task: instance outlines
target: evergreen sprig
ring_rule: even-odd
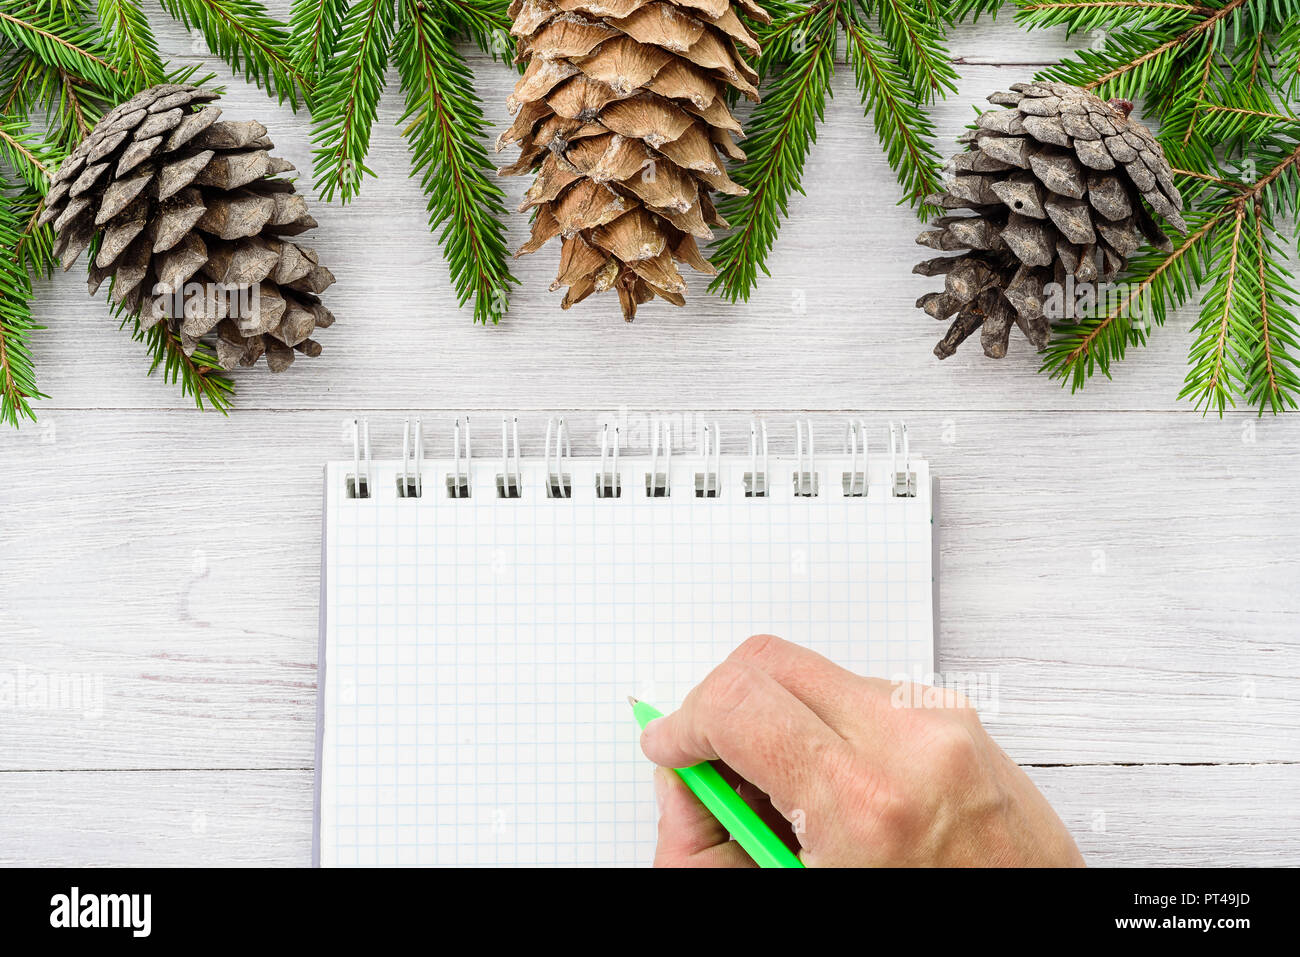
[[[430,228],[439,233],[462,306],[472,297],[476,322],[498,321],[505,308],[508,284],[515,281],[507,269],[503,195],[492,176],[485,143],[488,126],[478,99],[473,92],[473,74],[454,46],[455,36],[446,33],[447,9],[433,0],[400,0],[399,38],[392,54],[401,78],[406,108],[399,121],[412,152],[412,175],[419,174],[428,202]]]
[[[1011,0],[963,3],[956,16],[973,16],[1012,7],[1019,22],[1032,29],[1064,27],[1069,35],[1098,31],[1102,40],[1039,75],[1085,87],[1103,98],[1118,97],[1141,101],[1159,136],[1189,206],[1189,230],[1169,254],[1150,250],[1130,261],[1124,295],[1071,324],[1057,325],[1043,368],[1078,389],[1098,370],[1106,376],[1131,346],[1144,344],[1151,324],[1162,325],[1171,310],[1200,300],[1191,332],[1189,367],[1180,395],[1201,410],[1222,412],[1239,402],[1273,413],[1295,408],[1300,400],[1300,349],[1296,283],[1290,264],[1296,245],[1296,222],[1300,207],[1300,0]]]
[[[940,0],[778,0],[763,3],[773,22],[756,31],[764,52],[756,67],[763,79],[762,99],[746,122],[745,159],[732,176],[750,191],[747,196],[722,198],[717,206],[734,228],[712,246],[711,259],[720,272],[710,286],[732,301],[749,298],[766,263],[793,194],[803,192],[801,183],[805,162],[825,113],[837,62],[847,58],[866,114],[904,191],[901,201],[915,208],[923,197],[941,187],[941,158],[934,144],[934,129],[925,107],[954,90],[957,77],[943,39],[948,16]]]
[[[31,312],[32,289],[30,274],[14,256],[0,254],[0,420],[17,427],[20,418],[36,419],[30,403],[44,397],[37,389],[31,351],[31,334],[42,327],[34,323]],[[26,219],[22,202],[14,198],[14,187],[0,181],[0,245],[6,250],[16,249],[21,241]]]
[[[746,299],[757,283],[758,270],[767,273],[765,263],[794,192],[803,193],[800,181],[804,164],[824,113],[834,69],[837,24],[836,11],[830,6],[804,7],[788,3],[784,16],[775,17],[771,28],[761,38],[764,52],[757,69],[769,77],[764,95],[749,120],[745,162],[733,172],[734,180],[749,191],[746,196],[724,196],[717,207],[734,228],[713,246],[712,261],[719,273],[710,286],[732,300]]]
[[[374,173],[364,164],[380,97],[385,87],[390,45],[396,24],[393,0],[358,0],[347,9],[317,87],[318,96],[313,105],[316,183],[322,197],[328,201],[338,192],[344,203],[358,195],[363,175]]]
[[[193,399],[197,408],[209,407],[218,411],[228,412],[234,391],[234,384],[228,373],[220,366],[213,348],[205,342],[200,342],[192,354],[187,355],[179,336],[173,332],[167,323],[160,323],[145,331],[140,330],[138,319],[133,318],[123,326],[131,326],[133,338],[146,344],[151,356],[150,375],[161,368],[164,380],[179,385],[183,394]]]
[[[46,4],[8,0],[0,6],[0,41],[5,41],[11,49],[24,51],[45,65],[89,80],[104,88],[112,88],[124,80],[121,71],[109,61],[110,53],[102,45],[96,31],[87,23],[71,18],[67,9],[62,7],[50,8]]]
[[[317,3],[300,3],[293,6],[289,25],[291,34],[290,57],[295,67],[309,74],[320,74],[325,70],[327,52],[334,49],[350,0],[321,0]]]
[[[233,71],[274,94],[280,102],[287,101],[295,109],[310,96],[311,86],[306,74],[295,65],[289,53],[291,42],[288,28],[269,14],[260,0],[159,0],[164,9],[188,28],[198,30],[210,50],[228,64]]]
[[[113,66],[134,85],[145,87],[161,82],[166,69],[158,53],[156,41],[144,13],[135,0],[98,0],[97,9],[101,39],[109,52],[109,59]]]
[[[398,122],[411,153],[411,175],[419,177],[428,201],[430,229],[436,233],[462,306],[472,299],[475,321],[496,322],[506,310],[509,286],[517,281],[509,271],[504,225],[505,199],[485,147],[489,124],[474,89],[474,77],[457,44],[467,41],[495,58],[509,49],[508,0],[296,0],[290,17],[298,34],[292,57],[314,80],[312,107],[316,183],[323,196],[348,202],[358,195],[365,177],[374,173],[366,164],[371,134],[391,63],[398,71],[405,108]]]

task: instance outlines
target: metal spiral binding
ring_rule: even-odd
[[[814,431],[810,420],[807,425],[808,470],[804,469],[804,420],[796,420],[797,446],[796,470],[793,476],[794,493],[795,497],[814,497],[820,494],[819,476],[816,465],[814,438]]]
[[[521,498],[523,484],[519,461],[518,418],[514,417],[510,422],[513,441],[513,460],[511,456],[511,446],[508,441],[508,420],[503,416],[501,426],[502,457],[501,461],[502,471],[496,477],[497,497],[516,499]]]
[[[403,440],[402,470],[397,480],[397,490],[399,498],[415,498],[422,497],[422,468],[424,455],[422,425],[421,419],[416,418],[413,431],[410,417],[405,420]]]
[[[571,442],[564,418],[557,419],[548,419],[544,462],[547,470],[547,498],[570,498],[572,494],[572,475],[564,470],[564,460],[572,458]],[[552,438],[554,434],[554,460],[552,469]]]
[[[663,422],[652,425],[651,461],[650,469],[645,478],[646,496],[653,498],[670,496],[672,438],[670,422]],[[659,471],[659,452],[661,433],[664,447],[663,472]]]
[[[446,487],[448,496],[452,498],[471,498],[472,486],[470,470],[471,460],[471,440],[469,419],[467,415],[463,420],[458,418],[455,422],[453,433],[453,471],[446,476]],[[462,426],[463,430],[463,472],[462,469]]]
[[[903,466],[901,472],[898,467],[899,448],[898,431],[891,421],[890,428],[891,460],[890,473],[892,477],[892,496],[897,497],[915,497],[917,493],[917,476],[910,468],[910,452],[907,427],[905,423],[901,425],[901,447]]]
[[[600,469],[596,479],[596,493],[598,498],[621,498],[621,478],[618,467],[618,460],[620,448],[620,432],[617,426],[613,429],[612,450],[612,466],[610,462],[610,429],[607,422],[602,429]]]
[[[868,493],[868,443],[865,420],[850,420],[846,425],[844,454],[850,455],[850,471],[843,474],[842,482],[844,497],[865,497]],[[858,445],[860,438],[862,447],[862,461],[860,470],[858,459]]]
[[[572,440],[564,417],[548,418],[544,451],[546,498],[567,498],[574,496]],[[859,418],[845,424],[842,460],[849,468],[837,475],[844,498],[867,498],[872,492],[867,424]],[[698,470],[692,470],[693,483],[681,493],[699,498],[717,498],[723,495],[720,428],[717,421],[701,424],[697,433]],[[394,478],[397,498],[422,498],[425,445],[421,418],[408,416],[404,423],[401,460]],[[370,500],[381,494],[375,488],[368,420],[358,416],[350,421],[352,469],[345,473],[345,497]],[[889,423],[889,468],[883,490],[888,497],[918,497],[918,474],[911,465],[908,425]],[[652,423],[648,472],[644,476],[645,496],[651,499],[671,496],[673,428],[666,419]],[[501,418],[501,468],[494,477],[497,498],[523,499],[524,487],[517,416]],[[796,420],[796,453],[791,488],[794,498],[812,498],[823,494],[811,419]],[[743,472],[742,494],[748,499],[772,496],[767,423],[758,417],[751,421],[749,468]],[[469,418],[464,416],[454,421],[452,468],[444,478],[448,498],[471,498],[473,490],[472,448]],[[599,466],[594,485],[597,499],[622,498],[623,488],[619,461],[622,439],[619,426],[606,422],[601,431]]]
[[[373,487],[371,480],[371,451],[368,426],[368,420],[354,418],[352,422],[353,472],[346,477],[346,493],[348,498],[360,498],[367,499],[372,497]],[[362,473],[361,464],[363,448],[364,452],[365,471]]]
[[[716,498],[720,493],[719,475],[720,471],[720,431],[716,420],[711,427],[706,423],[700,432],[699,445],[704,471],[695,473],[695,497]]]
[[[750,470],[744,475],[745,497],[767,497],[769,488],[768,477],[768,434],[765,420],[759,419],[751,422],[750,435],[751,442],[750,453]],[[759,468],[759,451],[761,444],[762,468]]]

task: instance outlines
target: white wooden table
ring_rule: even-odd
[[[326,352],[279,377],[245,371],[232,415],[198,414],[161,378],[145,378],[146,357],[86,293],[78,270],[42,287],[36,308],[49,330],[37,336],[40,424],[0,433],[0,688],[12,691],[0,706],[0,862],[74,864],[306,864],[309,859],[315,706],[321,462],[342,453],[342,422],[358,412],[370,417],[377,455],[397,453],[402,415],[422,415],[443,452],[452,416],[521,410],[526,453],[539,451],[546,412],[564,412],[584,453],[600,414],[623,407],[652,414],[704,410],[722,420],[729,450],[741,450],[743,422],[759,411],[785,436],[796,413],[814,417],[829,442],[847,411],[880,428],[901,417],[943,481],[941,668],[997,676],[1000,704],[990,729],[1047,793],[1094,864],[1300,864],[1300,418],[1203,417],[1174,399],[1183,377],[1190,312],[1176,316],[1107,380],[1074,395],[1034,372],[1039,362],[1019,338],[1005,361],[984,360],[975,342],[941,365],[929,353],[942,329],[912,307],[933,282],[910,276],[916,231],[844,71],[767,279],[748,305],[727,306],[695,281],[687,309],[653,305],[627,326],[610,298],[562,313],[548,291],[557,252],[521,259],[512,312],[498,328],[482,328],[456,307],[399,134],[396,80],[383,103],[370,161],[378,173],[351,207],[315,205],[321,228],[309,236],[339,281],[326,295],[340,322],[321,336]],[[954,39],[962,89],[935,111],[946,150],[980,97],[1022,79],[1068,50],[1063,40],[1001,24],[962,29]],[[283,154],[310,171],[309,122],[237,80],[222,105],[229,116],[262,118]],[[12,689],[64,675],[87,676],[103,698],[95,707],[53,707]],[[487,110],[501,117],[511,75],[478,60]],[[188,59],[201,50],[181,28],[157,19],[165,53]],[[513,218],[512,246],[525,235],[525,217]],[[528,182],[506,180],[513,201]]]

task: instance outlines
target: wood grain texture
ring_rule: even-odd
[[[72,273],[41,286],[36,357],[43,391],[39,425],[0,434],[0,679],[88,679],[89,699],[6,707],[0,730],[0,863],[307,863],[314,717],[321,463],[343,452],[343,421],[356,411],[370,413],[377,456],[398,453],[401,415],[423,415],[436,455],[450,447],[445,427],[460,411],[492,424],[503,411],[520,410],[525,453],[539,453],[548,409],[568,415],[579,453],[590,452],[600,419],[715,410],[730,451],[740,451],[751,411],[767,415],[776,443],[790,443],[795,414],[812,414],[823,448],[839,442],[840,411],[861,412],[875,435],[901,417],[943,481],[940,664],[946,672],[980,672],[998,682],[990,729],[1043,787],[1095,863],[1300,863],[1295,796],[1300,789],[1300,505],[1297,419],[1203,418],[1174,399],[1184,375],[1190,311],[1179,314],[1114,375],[1073,396],[1035,373],[1039,360],[1020,342],[1000,364],[969,349],[940,365],[929,352],[942,329],[912,307],[931,282],[909,275],[924,251],[844,70],[767,278],[748,305],[727,306],[696,282],[685,310],[658,305],[627,326],[610,299],[563,312],[546,288],[556,266],[553,250],[520,260],[513,312],[498,328],[475,327],[456,304],[397,130],[398,99],[392,82],[375,129],[371,162],[378,174],[349,207],[313,205],[322,227],[310,237],[340,281],[327,295],[340,321],[323,335],[325,354],[275,379],[261,370],[238,374],[239,396],[229,419],[188,409],[173,386],[143,375],[147,360]],[[934,110],[944,141],[952,141],[976,101],[1070,50],[1060,33],[1025,35],[1002,20],[956,32],[961,91]],[[229,118],[261,118],[310,191],[309,121],[234,80],[223,105]],[[165,53],[225,71],[173,23],[154,17]],[[486,108],[501,120],[510,73],[476,57]],[[513,218],[511,244],[522,241],[525,220]],[[505,181],[516,202],[527,182]]]
[[[1014,758],[1035,762],[1300,760],[1300,618],[1293,586],[1300,574],[1294,543],[1298,506],[1268,494],[1294,480],[1300,451],[1282,437],[1283,422],[1217,421],[1164,413],[1004,415],[913,411],[902,414],[945,485],[941,532],[942,668],[991,673],[999,683],[1000,713],[988,719]],[[20,709],[0,729],[0,768],[298,767],[310,764],[315,674],[320,465],[344,453],[342,417],[330,412],[250,412],[206,419],[197,431],[184,413],[135,412],[49,413],[42,427],[11,441],[0,475],[17,521],[0,528],[0,550],[9,559],[0,594],[7,666],[104,675],[105,706],[89,726],[81,710]],[[400,413],[380,413],[371,424],[376,456],[400,452]],[[593,453],[600,414],[569,410],[576,452]],[[450,453],[450,411],[425,410],[432,455]],[[748,417],[705,413],[720,421],[727,449],[741,452]],[[520,422],[524,453],[540,453],[545,419],[532,413]],[[774,448],[793,448],[793,416],[768,414]],[[841,418],[815,416],[823,450],[840,441]],[[489,454],[498,411],[477,412],[481,454]],[[869,415],[873,436],[884,434],[886,419]],[[630,432],[642,421],[629,410]]]
[[[0,865],[113,866],[309,866],[312,776],[309,769],[250,771],[0,773],[10,810],[0,818]],[[1300,853],[1286,835],[1300,827],[1300,805],[1287,797],[1300,789],[1300,767],[1293,765],[1241,765],[1187,768],[1153,765],[1140,767],[1060,767],[1027,769],[1074,835],[1088,863],[1093,866],[1296,866]]]

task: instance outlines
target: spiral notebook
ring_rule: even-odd
[[[652,860],[657,826],[650,765],[639,752],[628,694],[669,710],[747,635],[770,632],[813,648],[853,671],[887,678],[933,681],[937,597],[934,525],[938,490],[925,461],[911,455],[905,430],[892,429],[871,444],[861,421],[837,425],[843,451],[825,456],[810,422],[772,439],[759,421],[744,436],[721,436],[715,424],[696,424],[690,437],[659,423],[631,442],[624,428],[606,426],[590,442],[601,454],[575,458],[567,425],[557,418],[547,425],[542,457],[520,457],[517,422],[507,419],[474,446],[467,419],[428,441],[419,422],[404,423],[401,458],[372,459],[368,424],[354,423],[350,458],[326,465],[313,862],[322,865],[632,865]],[[439,439],[448,452],[429,458],[424,447]]]

